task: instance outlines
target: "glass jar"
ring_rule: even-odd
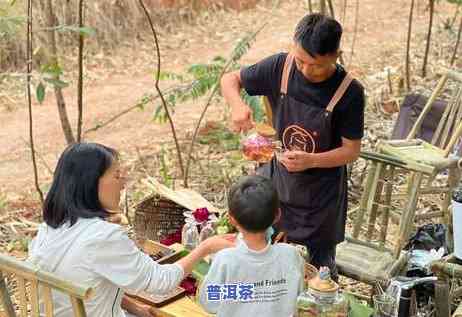
[[[208,221],[202,224],[200,232],[199,241],[199,243],[203,242],[206,239],[215,235],[215,231],[212,224],[212,221]]]
[[[338,284],[330,279],[330,274],[325,274],[325,269],[316,277],[309,281],[307,290],[297,298],[297,317],[347,317],[349,308],[347,299],[337,290],[339,289]]]
[[[270,161],[275,153],[281,148],[281,141],[275,141],[276,132],[271,126],[264,124],[258,124],[254,132],[249,135],[242,140],[242,150],[244,158],[251,161],[255,161],[260,163],[264,163]]]
[[[187,217],[185,219],[185,224],[182,229],[182,244],[185,248],[186,249],[191,251],[192,250],[198,246],[199,242],[199,232],[197,228],[197,222],[193,219],[195,218]]]

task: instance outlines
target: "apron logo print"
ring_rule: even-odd
[[[283,135],[282,139],[284,148],[293,151],[302,151],[310,153],[315,153],[316,149],[316,145],[315,138],[319,136],[317,132],[310,132],[301,127],[297,125],[291,125],[285,129]]]

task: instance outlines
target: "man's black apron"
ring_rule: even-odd
[[[311,169],[301,172],[288,172],[286,168],[274,158],[270,164],[271,176],[280,198],[282,213],[281,221],[276,225],[277,230],[286,232],[289,241],[300,243],[311,246],[334,245],[344,240],[347,203],[347,183],[345,167],[326,169]],[[286,150],[298,150],[313,153],[325,152],[333,149],[333,142],[332,111],[352,81],[348,73],[326,108],[309,105],[298,101],[287,94],[287,88],[293,62],[293,57],[290,53],[286,58],[281,83],[281,94],[277,105],[273,109],[273,125]]]

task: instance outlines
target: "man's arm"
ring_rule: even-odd
[[[342,137],[342,145],[335,149],[326,152],[318,153],[308,153],[301,151],[292,151],[285,153],[280,162],[286,167],[289,172],[298,172],[313,168],[330,168],[345,165],[354,161],[359,157],[361,145],[361,140],[352,140]]]
[[[232,129],[236,132],[246,131],[250,129],[254,126],[252,115],[252,112],[249,106],[245,103],[240,94],[240,91],[242,87],[242,84],[240,76],[240,71],[236,71],[230,73],[224,74],[221,80],[221,91],[226,101],[231,107]]]

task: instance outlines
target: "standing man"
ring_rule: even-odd
[[[328,266],[331,270],[332,275],[336,280],[337,272],[335,261],[336,245],[344,240],[347,205],[347,189],[346,164],[356,160],[359,156],[364,124],[364,90],[361,84],[350,76],[337,62],[342,32],[342,27],[335,19],[319,14],[311,14],[304,17],[296,27],[293,46],[289,53],[280,53],[266,58],[254,65],[224,75],[221,82],[223,96],[231,107],[233,129],[237,132],[250,130],[253,126],[252,111],[240,96],[240,91],[243,87],[249,95],[263,95],[269,98],[273,115],[273,125],[286,151],[280,160],[273,159],[269,164],[270,175],[281,199],[282,218],[276,228],[287,233],[289,241],[306,245],[310,253],[311,263],[317,267]]]

